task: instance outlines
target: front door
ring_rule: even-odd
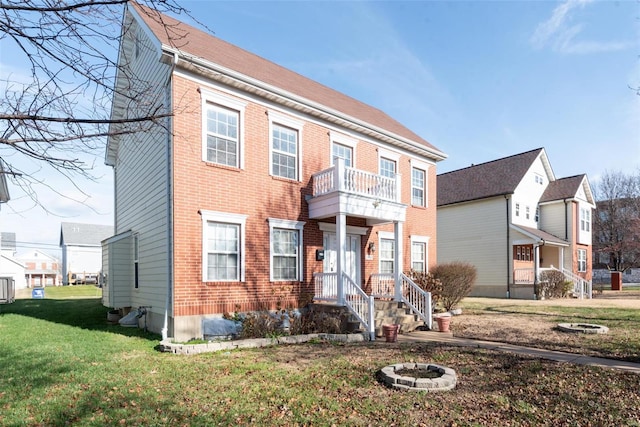
[[[346,274],[360,287],[360,242],[361,236],[346,234],[346,252],[345,256],[346,264],[344,267]],[[325,254],[323,268],[323,272],[337,272],[337,238],[336,233],[324,232],[324,252]]]

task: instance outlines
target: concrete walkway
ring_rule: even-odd
[[[436,342],[455,346],[474,347],[507,352],[555,361],[571,363],[582,365],[595,366],[626,371],[640,374],[640,363],[636,363],[598,357],[594,357],[577,354],[521,346],[504,343],[454,337],[451,332],[445,333],[430,331],[414,331],[410,333],[398,335],[398,342]]]

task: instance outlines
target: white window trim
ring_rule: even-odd
[[[428,170],[413,164],[412,161],[411,168],[411,196],[410,201],[412,206],[424,207],[428,207],[428,200],[427,196],[428,192],[427,187],[428,189]],[[424,178],[422,190],[423,190],[423,202],[421,205],[417,205],[413,204],[413,191],[414,187],[413,182],[413,171],[414,169],[422,171],[424,174]]]
[[[246,223],[247,215],[213,211],[204,210],[200,210],[202,221],[202,282],[210,282],[207,277],[207,263],[206,256],[208,252],[207,249],[207,222],[219,222],[239,225],[240,229],[239,239],[240,237],[239,258],[240,268],[238,281],[245,282],[245,260],[246,256],[245,237]],[[216,282],[236,282],[236,280],[216,280]]]
[[[412,248],[414,243],[425,243],[425,257],[424,261],[425,265],[425,273],[429,273],[429,244],[430,236],[411,235],[410,238],[410,250],[411,248],[410,254],[411,258],[410,263],[412,269],[414,261]]]
[[[395,152],[383,149],[378,149],[378,164],[379,166],[381,156],[382,157],[391,160],[395,161],[397,167],[401,156],[400,153]]]
[[[247,103],[232,97],[212,91],[202,86],[198,88],[201,95],[201,115],[202,127],[201,131],[202,137],[202,160],[210,164],[219,164],[207,160],[207,124],[206,115],[208,106],[207,104],[211,103],[237,111],[239,115],[238,122],[238,154],[239,158],[237,167],[244,170],[244,133],[245,111]],[[234,166],[221,165],[221,166],[234,167]]]
[[[278,112],[273,110],[268,110],[269,124],[268,136],[269,150],[269,160],[268,164],[269,170],[268,172],[270,176],[284,179],[288,179],[277,175],[273,175],[273,125],[276,124],[296,130],[298,134],[296,160],[297,176],[294,181],[302,182],[303,176],[302,178],[303,138],[303,130],[304,122]]]
[[[350,167],[356,168],[356,149],[358,144],[358,140],[354,138],[345,135],[334,131],[329,131],[330,143],[330,152],[329,165],[333,165],[333,144],[335,143],[343,145],[352,148],[352,166]]]
[[[378,251],[380,252],[382,249],[381,240],[390,240],[394,241],[394,251],[398,249],[395,246],[397,246],[397,242],[395,242],[395,235],[393,232],[383,231],[379,231],[378,234]],[[378,257],[378,272],[382,271],[381,265],[383,260],[380,253]],[[396,267],[395,262],[395,252],[393,257],[394,271]]]
[[[274,254],[273,243],[273,232],[275,228],[284,229],[295,230],[299,232],[298,251],[298,276],[294,281],[302,281],[304,277],[304,256],[303,231],[305,223],[307,222],[287,220],[274,218],[268,218],[269,228],[269,246],[270,282],[287,282],[292,280],[275,280],[273,270],[273,258]]]

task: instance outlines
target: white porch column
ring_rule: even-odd
[[[394,222],[394,239],[395,243],[394,266],[394,273],[395,291],[394,300],[401,301],[402,297],[401,280],[401,275],[403,271],[403,222]]]
[[[564,247],[561,246],[559,249],[559,270],[563,272],[564,270]]]
[[[343,273],[346,263],[345,253],[346,249],[346,215],[343,213],[339,213],[336,218],[336,229],[337,273],[337,304],[344,305],[345,296],[344,291]]]

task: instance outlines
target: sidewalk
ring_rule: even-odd
[[[504,343],[469,339],[454,337],[451,332],[445,333],[430,331],[414,331],[407,334],[402,334],[398,335],[398,342],[433,342],[442,343],[455,346],[474,347],[507,352],[539,358],[562,362],[616,369],[634,373],[640,374],[640,363],[636,363],[598,357],[594,357],[571,353],[526,347]]]

